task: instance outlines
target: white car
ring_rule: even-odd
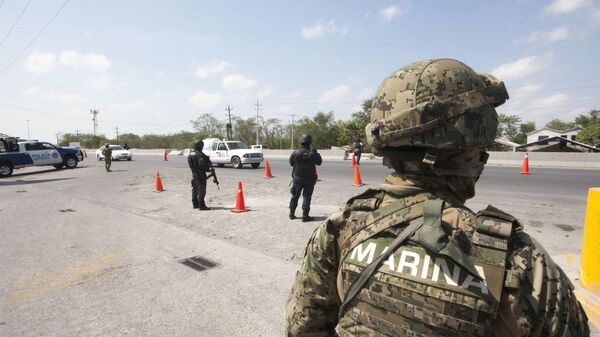
[[[126,160],[131,161],[132,159],[132,153],[121,146],[119,145],[109,145],[112,151],[112,160]],[[105,146],[103,146],[97,150],[96,151],[96,156],[98,160],[102,160],[104,159],[104,155],[102,154],[102,150],[103,150]]]

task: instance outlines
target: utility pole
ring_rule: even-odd
[[[226,109],[228,112],[228,119],[229,121],[227,125],[226,126],[227,136],[227,140],[232,140],[232,127],[231,114],[231,110],[233,110],[229,104],[228,107]]]
[[[80,135],[80,130],[75,130],[76,134],[77,143],[78,142],[80,142],[79,133]]]
[[[27,135],[28,135],[27,139],[30,140],[30,122],[29,124],[30,120],[28,119],[26,120],[27,124]]]
[[[118,144],[119,141],[119,129],[117,125],[115,128],[116,134],[116,138]]]
[[[295,114],[291,114],[292,119],[291,140],[291,148],[293,151],[294,147],[294,130]]]
[[[100,112],[96,109],[90,109],[90,112],[93,116],[93,124],[94,136],[96,136],[97,129],[98,125],[97,120],[97,116],[99,113]]]
[[[56,138],[57,136],[57,140],[56,144],[58,145],[60,142],[60,137],[61,135],[60,130],[58,133],[57,131]]]
[[[259,142],[259,110],[261,110],[262,104],[259,104],[259,103],[258,99],[255,104],[256,108],[256,143],[258,146]]]

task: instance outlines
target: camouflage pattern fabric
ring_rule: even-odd
[[[345,207],[332,215],[315,230],[309,242],[287,304],[286,336],[471,336],[589,336],[587,318],[574,296],[571,283],[540,245],[525,233],[519,223],[511,216],[490,206],[476,215],[457,201],[450,202],[443,213],[442,221],[449,238],[456,241],[477,266],[483,266],[487,282],[484,286],[450,261],[443,262],[413,241],[394,252],[395,263],[384,263],[349,307],[342,319],[338,321],[337,313],[345,291],[368,261],[385,249],[386,244],[396,236],[401,225],[369,233],[367,242],[355,238],[374,228],[368,224],[375,220],[391,223],[411,220],[424,200],[442,195],[442,190],[431,193],[419,183],[392,173],[380,189],[373,189],[349,200]],[[400,260],[407,264],[402,275],[388,272]],[[401,212],[389,212],[385,208],[391,204],[405,206]],[[418,255],[421,262],[410,266]],[[426,262],[429,268],[421,268]]]
[[[488,74],[478,74],[466,65],[458,61],[449,59],[436,59],[417,62],[402,68],[392,74],[385,79],[374,96],[371,114],[371,123],[366,126],[366,138],[376,154],[381,154],[384,149],[392,147],[411,146],[445,149],[456,149],[466,146],[477,147],[491,143],[496,138],[497,116],[494,108],[504,103],[508,98],[508,94],[503,83]]]

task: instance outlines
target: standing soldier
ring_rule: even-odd
[[[465,201],[475,195],[474,186],[482,172],[487,159],[486,147],[494,142],[498,123],[495,108],[509,99],[504,84],[490,75],[477,73],[463,63],[447,58],[414,63],[398,70],[385,79],[375,95],[370,124],[366,126],[367,140],[375,153],[383,156],[384,164],[395,170],[378,189],[370,189],[348,201],[345,207],[328,218],[314,233],[308,244],[287,305],[287,336],[371,336],[433,336],[520,337],[589,336],[587,317],[576,299],[570,281],[539,243],[525,233],[522,224],[512,216],[492,206],[475,213],[465,206]]]
[[[104,156],[105,166],[106,172],[111,172],[110,167],[111,167],[112,159],[112,150],[107,142],[102,150],[102,155]]]
[[[191,182],[192,188],[192,201],[194,209],[205,210],[210,210],[210,208],[206,206],[205,199],[206,193],[207,177],[206,173],[214,170],[209,157],[205,155],[202,151],[204,145],[203,141],[200,140],[195,142],[194,147],[194,151],[189,154],[188,159],[188,164],[192,172],[193,178]]]
[[[293,169],[292,171],[293,183],[291,190],[292,195],[289,206],[290,210],[289,219],[296,219],[295,213],[301,193],[303,197],[302,210],[303,210],[302,221],[306,222],[314,220],[309,215],[311,199],[315,184],[317,180],[316,165],[321,165],[322,159],[316,149],[311,149],[312,137],[307,134],[303,134],[300,139],[301,147],[293,152],[289,158],[289,162]]]
[[[354,148],[355,160],[355,164],[359,165],[362,153],[362,150],[363,146],[360,138],[359,137],[355,143]]]

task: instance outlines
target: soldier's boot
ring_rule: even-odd
[[[290,220],[293,220],[298,218],[295,215],[295,211],[294,209],[290,209],[289,216]]]
[[[193,203],[193,209],[197,209],[200,207],[195,203]]]
[[[197,208],[201,211],[203,211],[210,210],[211,208],[206,206],[205,204],[201,205]]]
[[[309,215],[309,210],[303,210],[302,222],[309,222],[314,220],[314,218],[310,216]]]

